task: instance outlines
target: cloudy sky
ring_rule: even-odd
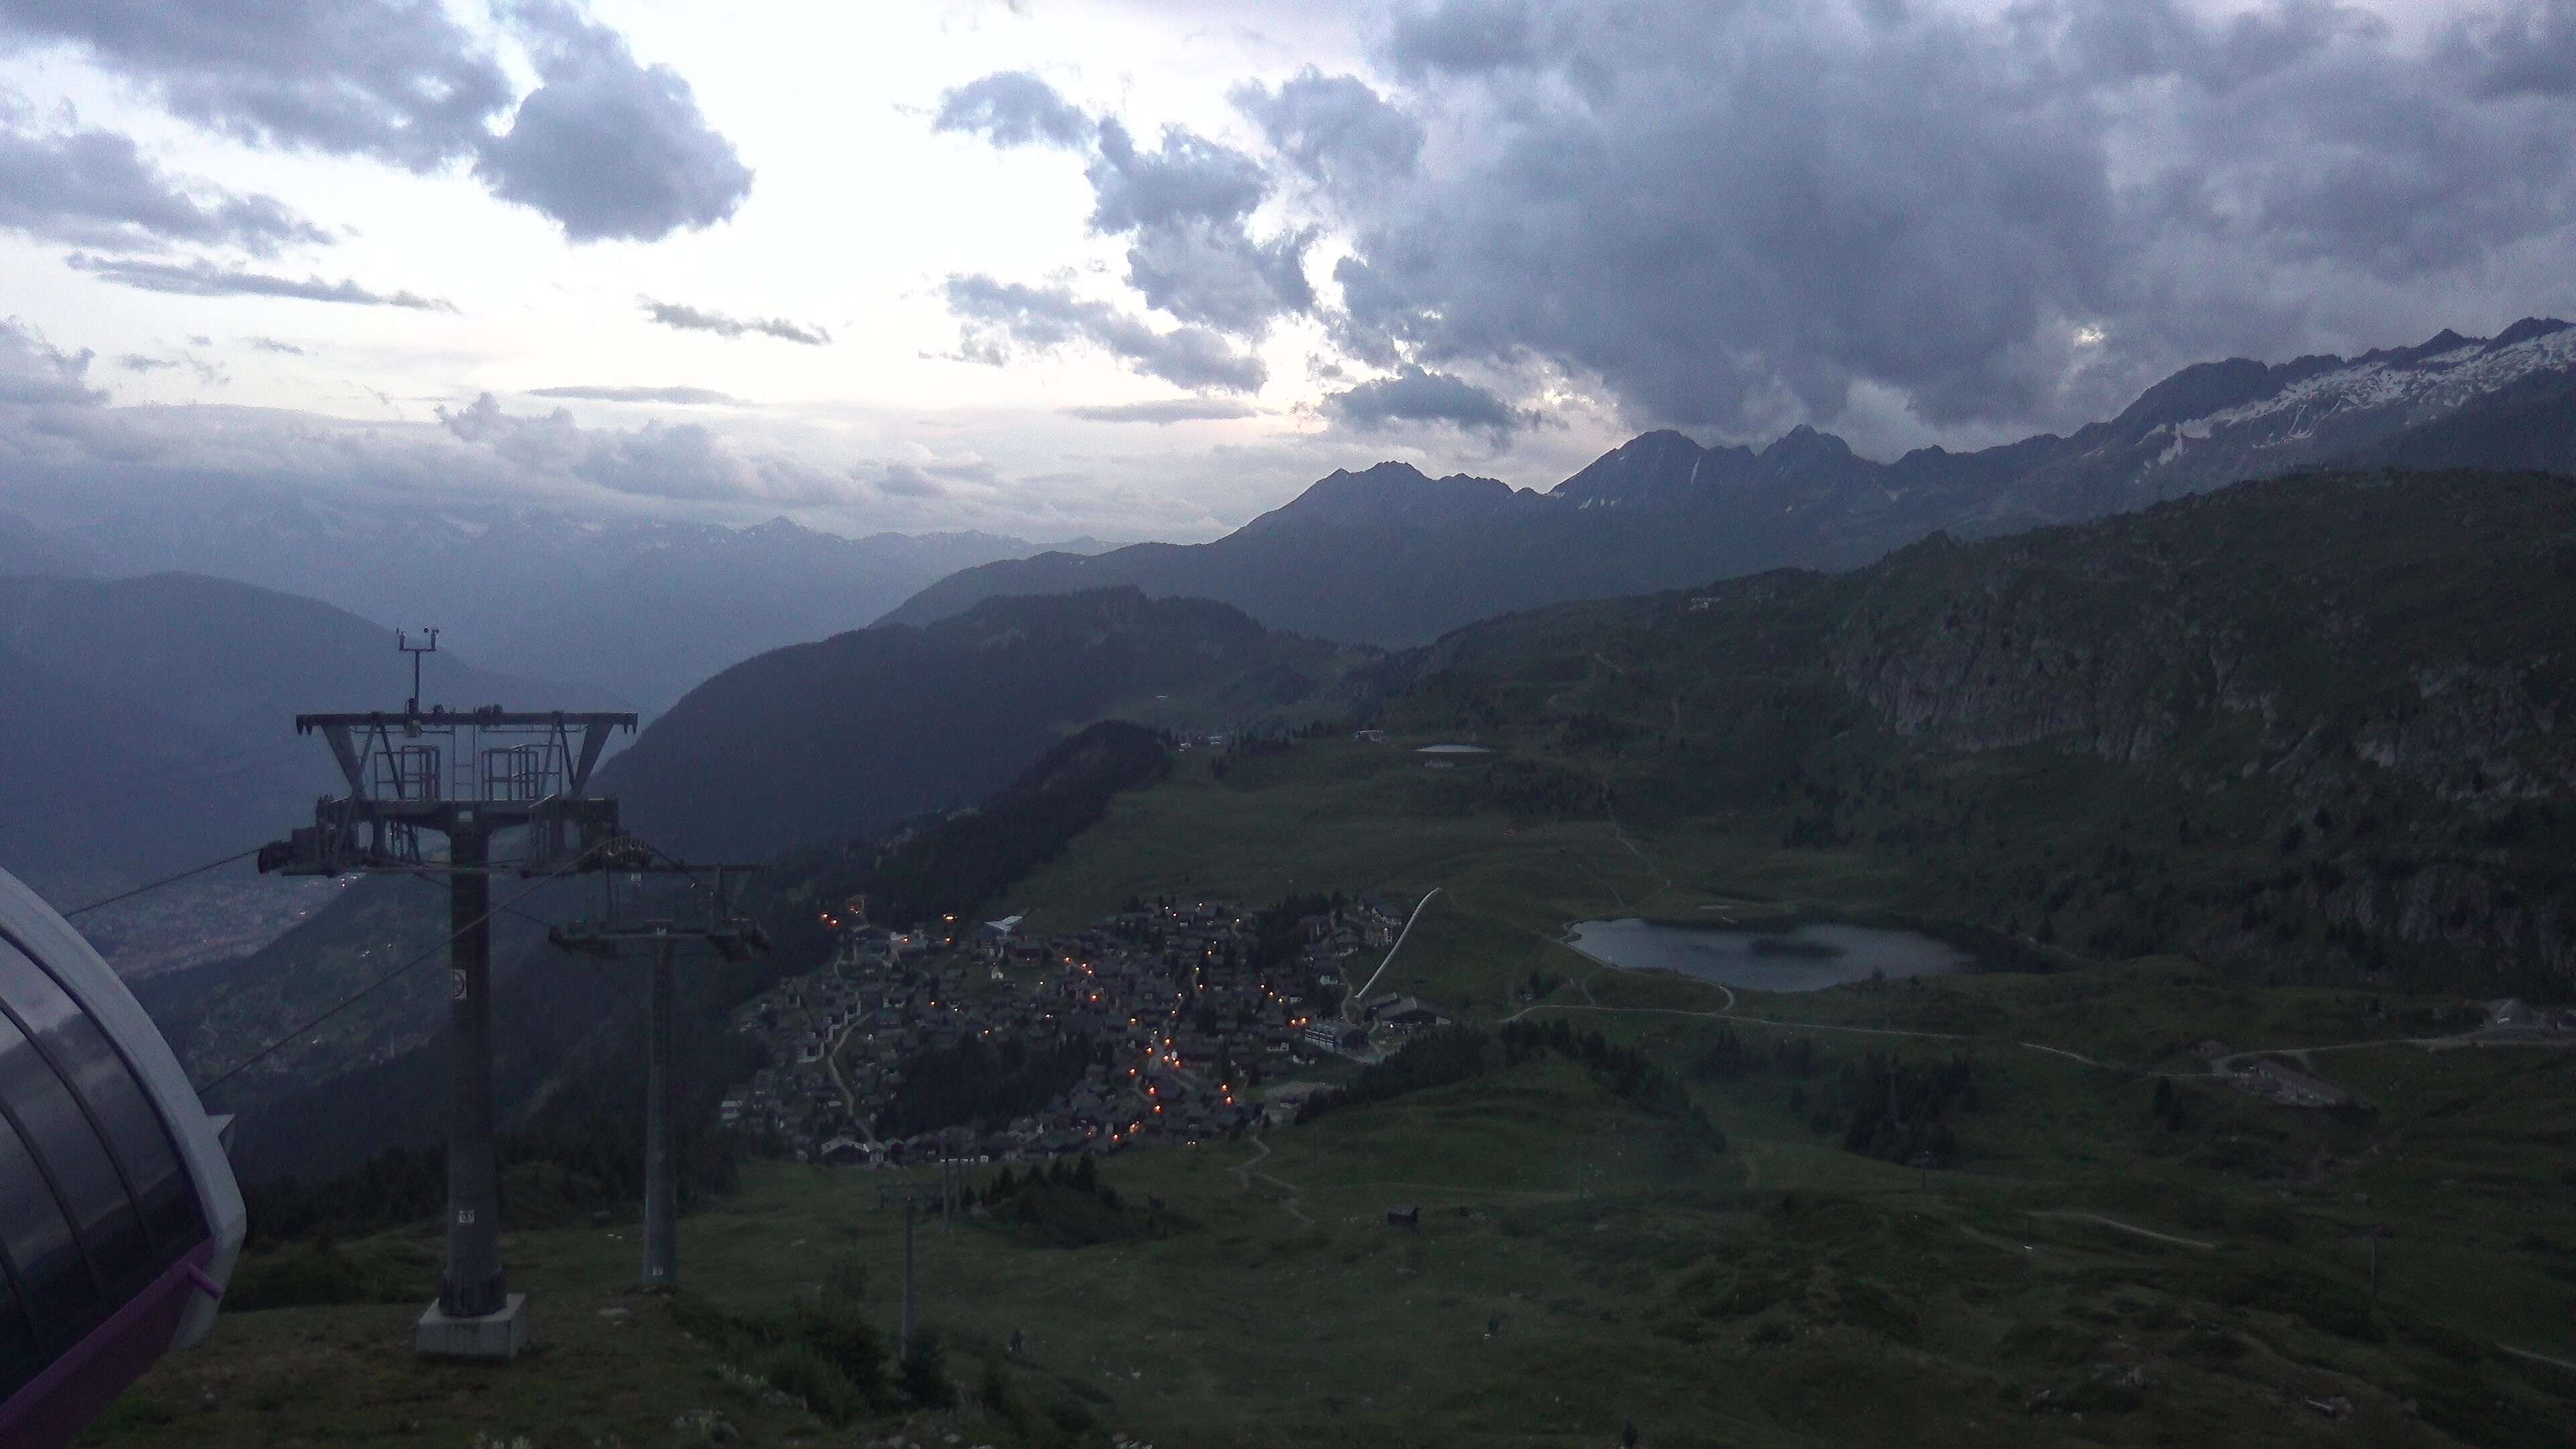
[[[1971,447],[2107,415],[2159,375],[2208,356],[2349,352],[2576,310],[2576,1],[2212,4],[2194,0],[1463,0],[1401,5],[927,1],[884,5],[535,0],[0,0],[0,507],[55,521],[164,496],[401,497],[747,521],[783,512],[834,530],[985,528],[1030,537],[1205,538],[1282,501],[1321,472],[1390,457],[1542,487],[1648,426],[1757,443],[1809,421],[1882,458],[1927,442]]]

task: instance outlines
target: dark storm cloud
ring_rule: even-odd
[[[1752,430],[1791,410],[1832,417],[1855,379],[1894,381],[1941,421],[2036,407],[2063,357],[2032,343],[2060,317],[2098,315],[2111,303],[2115,206],[2096,121],[2037,80],[2003,37],[1946,20],[1857,29],[1730,6],[1651,9],[1615,22],[1560,6],[1544,18],[1553,49],[1524,71],[1490,72],[1510,48],[1456,37],[1518,35],[1540,20],[1516,10],[1508,27],[1476,29],[1473,8],[1451,5],[1397,31],[1398,63],[1442,68],[1457,113],[1493,119],[1488,139],[1469,142],[1460,163],[1401,190],[1343,188],[1356,254],[1342,263],[1344,340],[1359,357],[1431,366],[1473,360],[1508,365],[1528,352],[1600,377],[1640,419]]]
[[[1309,311],[1315,300],[1302,268],[1311,233],[1293,230],[1263,241],[1251,236],[1247,220],[1269,193],[1269,177],[1257,159],[1177,127],[1167,127],[1152,150],[1139,147],[1122,124],[1106,119],[1099,123],[1095,155],[1085,172],[1095,191],[1094,233],[1130,237],[1128,281],[1149,303],[1183,321],[1257,338],[1275,317]]]
[[[211,0],[172,5],[146,0],[0,0],[0,43],[71,46],[152,92],[173,115],[250,145],[369,157],[425,175],[468,160],[495,194],[548,215],[574,241],[659,238],[676,229],[709,225],[732,215],[749,189],[751,174],[700,113],[687,83],[666,66],[640,66],[619,36],[558,0],[509,6],[502,17],[526,43],[541,83],[512,109],[514,86],[492,47],[456,23],[437,0],[348,0],[338,4]]]
[[[1099,154],[1086,173],[1095,190],[1096,208],[1090,223],[1097,233],[1114,234],[1190,221],[1231,222],[1247,216],[1262,200],[1268,188],[1267,174],[1255,158],[1177,127],[1166,128],[1157,149],[1140,150],[1124,126],[1112,120],[1100,125]]]
[[[88,348],[72,354],[50,345],[38,331],[13,317],[0,320],[0,404],[39,406],[93,406],[105,400],[105,393],[86,384],[87,369],[94,356]]]
[[[2444,38],[2449,60],[2471,79],[2479,94],[2494,97],[2537,95],[2565,97],[2576,93],[2576,0],[2536,0],[2532,3],[2459,24]]]
[[[1261,126],[1271,149],[1310,177],[1353,185],[1412,173],[1427,137],[1423,123],[1388,102],[1369,86],[1350,75],[1327,77],[1310,67],[1274,91],[1258,83],[1238,87],[1231,97],[1237,107]]]
[[[943,288],[949,309],[962,323],[966,358],[996,365],[1006,363],[1016,347],[1044,353],[1081,342],[1100,347],[1144,373],[1189,388],[1255,392],[1266,379],[1266,368],[1258,358],[1238,350],[1225,335],[1209,328],[1186,325],[1163,332],[1107,303],[1077,297],[1065,288],[1004,283],[985,275],[950,276]]]
[[[99,129],[40,135],[16,128],[0,115],[0,226],[52,241],[124,247],[166,243],[227,244],[264,256],[284,243],[327,242],[329,237],[270,196],[234,194],[172,177],[143,155],[131,138]]]
[[[707,404],[738,405],[741,400],[720,391],[691,386],[591,386],[570,385],[535,389],[528,395],[543,398],[633,403]]]
[[[1247,403],[1227,398],[1190,397],[1152,400],[1118,404],[1079,405],[1059,409],[1062,414],[1087,421],[1165,425],[1184,421],[1229,420],[1254,416],[1257,410]]]
[[[346,278],[334,283],[315,276],[298,279],[221,265],[201,259],[184,264],[73,253],[65,259],[68,266],[123,286],[174,295],[213,296],[263,296],[339,303],[456,312],[452,303],[403,290],[388,293],[375,291]]]
[[[708,126],[685,79],[667,65],[641,66],[618,34],[588,21],[565,3],[523,5],[519,13],[539,65],[542,84],[521,102],[508,131],[483,143],[475,169],[497,195],[548,215],[576,242],[610,239],[655,240],[677,229],[708,226],[731,217],[750,191],[752,176],[727,140]]]
[[[1533,414],[1512,406],[1495,393],[1454,376],[1406,366],[1391,378],[1373,380],[1327,396],[1323,405],[1328,416],[1365,432],[1406,423],[1438,423],[1489,436],[1498,443],[1536,420]]]
[[[756,334],[805,345],[820,346],[831,342],[828,332],[817,326],[808,326],[777,318],[738,318],[678,303],[661,302],[647,297],[638,301],[653,322],[679,330],[703,331],[730,338]]]
[[[2351,350],[2453,324],[2469,330],[2569,304],[2576,267],[2576,0],[2496,5],[2405,36],[2367,11],[2330,0],[2266,0],[2223,14],[2177,0],[2022,0],[2004,7],[1866,0],[1797,5],[1761,0],[1444,0],[1400,10],[1379,33],[1379,84],[1310,70],[1232,92],[1265,144],[1257,155],[1178,127],[1144,144],[1117,118],[1084,113],[1026,73],[992,77],[949,95],[942,127],[1080,153],[1094,192],[1093,233],[1127,239],[1129,285],[1144,303],[1241,344],[1290,315],[1320,316],[1345,358],[1394,375],[1331,404],[1346,423],[1444,420],[1492,431],[1532,415],[1503,389],[1481,406],[1439,380],[1561,377],[1608,398],[1631,422],[1753,435],[1850,416],[1984,436],[2082,421],[2177,366],[2215,355]],[[1327,302],[1306,289],[1305,261],[1324,233],[1348,243]],[[1027,339],[1068,324],[1033,307],[1006,330]],[[1255,237],[1253,216],[1286,216]]]
[[[249,144],[371,156],[411,170],[430,170],[469,155],[484,138],[484,121],[507,104],[512,89],[497,57],[431,0],[277,4],[269,0],[194,0],[177,6],[153,0],[0,0],[0,24],[23,41],[68,43],[83,48],[98,62],[155,91],[173,114]]]
[[[1249,219],[1272,192],[1272,177],[1260,159],[1181,127],[1165,127],[1151,146],[1142,145],[1118,119],[1088,116],[1031,73],[1010,72],[991,75],[945,93],[932,129],[981,135],[999,147],[1042,143],[1083,154],[1096,205],[1088,225],[1094,235],[1127,239],[1128,282],[1147,303],[1186,324],[1178,333],[1201,358],[1213,356],[1200,330],[1245,342],[1259,340],[1280,317],[1310,312],[1316,299],[1303,267],[1314,232],[1290,227],[1265,238],[1253,236]],[[975,285],[990,279],[950,277],[951,289],[992,300]],[[1141,363],[1133,349],[1112,348]]]
[[[1934,425],[2053,424],[2212,351],[2275,355],[2419,324],[2375,314],[2429,287],[2475,292],[2501,256],[2568,259],[2576,250],[2570,5],[2506,7],[2411,47],[2366,13],[2327,3],[2289,3],[2208,19],[2170,0],[2031,0],[1987,18],[1932,6],[1775,6],[1739,0],[1610,6],[1452,3],[1410,11],[1387,31],[1382,58],[1441,119],[1440,163],[1399,182],[1316,166],[1324,150],[1253,102],[1282,164],[1324,176],[1324,207],[1350,239],[1336,333],[1350,353],[1379,366],[1548,365],[1601,380],[1634,421],[1757,433],[1804,417],[1831,421],[1868,384]],[[2562,301],[2497,295],[2488,303],[2502,319]]]
[[[1537,63],[1537,39],[1530,6],[1520,0],[1483,3],[1479,0],[1446,0],[1438,5],[1414,10],[1398,17],[1386,49],[1387,57],[1399,74],[1418,76],[1428,73],[1475,74]]]
[[[1253,340],[1262,335],[1275,317],[1311,310],[1315,297],[1303,271],[1304,254],[1314,235],[1304,230],[1264,242],[1251,239],[1239,226],[1209,219],[1182,219],[1142,231],[1130,249],[1128,282],[1151,304],[1186,322],[1205,325]]]
[[[1075,150],[1087,144],[1096,133],[1092,120],[1036,75],[1025,71],[996,73],[946,92],[932,126],[933,131],[979,134],[1000,148],[1042,143]]]

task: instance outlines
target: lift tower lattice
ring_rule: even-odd
[[[674,1059],[674,960],[681,941],[701,941],[729,964],[768,950],[769,940],[759,926],[735,911],[732,884],[761,869],[753,865],[696,866],[660,859],[657,852],[630,836],[611,843],[601,853],[605,902],[599,922],[549,927],[549,938],[558,948],[605,958],[616,957],[627,943],[649,944],[653,950],[648,1006],[644,1227],[640,1287],[660,1292],[677,1287],[678,1168],[676,1144],[677,1082]],[[678,915],[637,917],[619,901],[616,880],[621,872],[637,887],[647,874],[697,877],[711,871],[713,878],[704,923],[679,920]]]
[[[347,794],[317,801],[313,823],[260,850],[259,870],[304,875],[367,873],[445,874],[450,886],[451,1064],[445,1259],[437,1300],[422,1316],[414,1343],[420,1353],[444,1357],[510,1358],[526,1346],[525,1296],[508,1292],[500,1257],[493,1103],[490,980],[490,877],[504,870],[535,878],[597,869],[598,856],[619,835],[617,801],[588,794],[589,781],[615,729],[635,730],[635,713],[421,708],[417,682],[404,711],[297,715],[297,733],[322,735],[345,779]],[[496,859],[495,839],[512,831],[520,836],[520,854]],[[449,847],[443,862],[423,852],[422,835],[444,835]],[[397,637],[417,671],[424,648]]]

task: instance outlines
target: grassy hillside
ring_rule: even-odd
[[[1766,1068],[1688,1080],[1729,1141],[1714,1151],[1611,1093],[1576,1058],[1545,1051],[1467,1079],[1238,1144],[1129,1154],[1102,1171],[1131,1210],[1158,1199],[1167,1232],[1066,1250],[983,1218],[920,1235],[923,1322],[940,1333],[956,1408],[911,1406],[888,1374],[881,1403],[830,1424],[779,1395],[794,1354],[710,1334],[706,1310],[783,1328],[828,1285],[862,1331],[890,1327],[900,1283],[900,1218],[876,1208],[878,1175],[776,1165],[754,1168],[741,1196],[683,1222],[682,1275],[699,1299],[684,1315],[624,1291],[636,1266],[631,1222],[514,1233],[504,1240],[514,1286],[531,1291],[540,1354],[498,1370],[422,1366],[408,1354],[408,1320],[434,1275],[434,1238],[423,1230],[252,1258],[244,1284],[317,1275],[310,1254],[335,1254],[344,1297],[398,1299],[229,1313],[207,1346],[165,1362],[91,1438],[97,1445],[469,1444],[474,1433],[552,1446],[721,1442],[710,1415],[752,1443],[823,1444],[900,1432],[912,1442],[1249,1445],[1611,1443],[1632,1423],[1646,1445],[1990,1444],[2539,1445],[2560,1442],[2576,1344],[2565,1331],[2576,1228],[2563,1193],[2520,1191],[2532,1172],[2555,1172],[2575,1056],[2382,1048],[2344,1054],[2337,1069],[2379,1105],[2367,1121],[2276,1107],[2184,1079],[2179,1113],[2159,1115],[2152,1079],[2030,1049],[1976,1048],[1979,1103],[1953,1114],[1962,1154],[1930,1174],[1853,1153],[1786,1104],[1793,1090],[1819,1096],[1885,1042],[1738,1024],[1752,1046],[1812,1036],[1823,1045],[1802,1076]],[[2039,1039],[2102,1047],[2191,999],[2200,1022],[2251,1041],[2280,1021],[2328,1025],[2347,1004],[2330,994],[2242,988],[2180,963],[2109,972],[1939,979],[1898,992],[1838,991],[1820,1013],[1939,1019],[1988,1013]],[[1717,1022],[1599,1010],[1583,1021],[1680,1063],[1706,1057]],[[2359,1226],[2394,1224],[2374,1300]],[[1390,1204],[1420,1207],[1418,1232],[1388,1226]],[[1903,1059],[1929,1066],[1959,1049],[1927,1042]]]

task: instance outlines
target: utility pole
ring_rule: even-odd
[[[650,848],[627,836],[605,850],[602,916],[598,923],[549,928],[549,938],[559,949],[612,959],[626,943],[639,942],[651,947],[652,965],[648,991],[644,1221],[640,1286],[649,1291],[666,1291],[677,1286],[678,1163],[676,1150],[677,1076],[674,1064],[675,956],[683,940],[702,941],[730,964],[769,947],[764,932],[734,911],[731,883],[760,867],[740,865],[692,867],[683,862],[658,861]],[[705,923],[682,925],[673,915],[630,923],[622,920],[615,882],[620,872],[636,885],[644,875],[698,876],[711,871],[714,878]]]
[[[879,1192],[880,1209],[900,1206],[904,1214],[904,1259],[903,1296],[897,1334],[897,1361],[909,1358],[916,1330],[916,1289],[915,1220],[920,1206],[939,1190],[934,1184],[915,1180],[882,1186]]]
[[[648,997],[647,1075],[643,1257],[641,1275],[643,1287],[666,1290],[677,1287],[677,1169],[673,1119],[676,1114],[676,1077],[673,1060],[674,959],[677,941],[667,933],[656,939]]]
[[[449,978],[451,1061],[445,1260],[437,1299],[419,1319],[414,1348],[436,1358],[509,1359],[527,1346],[525,1295],[509,1293],[499,1254],[490,995],[490,876],[504,868],[540,878],[596,869],[599,854],[618,834],[616,801],[587,794],[590,777],[614,730],[637,727],[633,713],[422,709],[419,698],[420,662],[437,647],[433,630],[423,645],[397,634],[397,648],[412,659],[414,690],[403,711],[297,715],[298,734],[322,734],[343,774],[348,794],[316,803],[313,823],[260,850],[259,870],[300,875],[445,873],[450,883]],[[523,854],[504,862],[492,856],[496,837],[522,831]],[[422,852],[424,831],[447,838],[444,863]]]
[[[2395,1236],[2395,1230],[2388,1224],[2374,1224],[2361,1229],[2357,1235],[2367,1241],[2369,1256],[2369,1296],[2374,1300],[2378,1297],[2380,1282],[2380,1243]]]

